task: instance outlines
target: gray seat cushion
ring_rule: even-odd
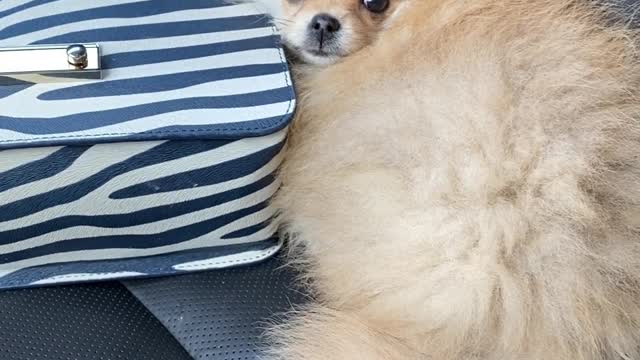
[[[277,257],[255,265],[172,277],[129,281],[123,284],[114,282],[6,291],[0,292],[0,360],[181,360],[198,359],[221,360],[257,360],[262,326],[275,315],[286,311],[305,300],[304,294],[294,286],[294,273],[283,265],[282,259]]]

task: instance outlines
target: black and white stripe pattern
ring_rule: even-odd
[[[14,2],[27,8],[16,12],[7,9],[0,19],[0,46],[54,43],[98,42],[103,50],[104,80],[85,84],[70,83],[26,84],[0,89],[0,147],[8,148],[20,146],[49,145],[76,143],[161,139],[210,138],[265,135],[285,126],[294,106],[287,66],[274,29],[265,15],[256,13],[255,7],[249,4],[228,5],[222,0],[151,0],[145,1],[117,0],[85,1],[81,0],[29,1]]]
[[[157,275],[241,264],[266,258],[279,248],[279,241],[271,239],[276,227],[269,222],[274,212],[267,202],[279,186],[273,175],[280,162],[288,123],[294,108],[294,98],[283,53],[269,20],[248,4],[229,5],[221,0],[116,0],[4,0],[0,2],[0,46],[51,43],[97,42],[101,45],[106,69],[104,80],[86,83],[19,84],[0,88],[0,202],[0,288],[85,280]]]

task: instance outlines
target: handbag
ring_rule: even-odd
[[[281,246],[269,201],[280,185],[274,175],[281,161],[288,126],[296,104],[287,63],[277,34],[268,17],[249,4],[231,4],[222,0],[3,0],[0,4],[0,289],[88,281],[156,276],[250,264],[265,259],[276,253]]]

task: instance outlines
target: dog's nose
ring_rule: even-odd
[[[331,35],[339,31],[341,27],[340,21],[334,17],[328,14],[319,14],[313,17],[310,23],[310,30],[315,33],[324,33],[324,36]]]

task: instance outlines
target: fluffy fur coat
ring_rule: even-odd
[[[636,34],[605,9],[587,0],[398,0],[397,9],[371,43],[330,67],[296,67],[299,107],[280,177],[284,185],[275,200],[292,247],[292,262],[302,268],[317,300],[290,320],[271,329],[271,349],[265,358],[286,360],[381,359],[486,360],[553,360],[640,359],[640,70]]]

